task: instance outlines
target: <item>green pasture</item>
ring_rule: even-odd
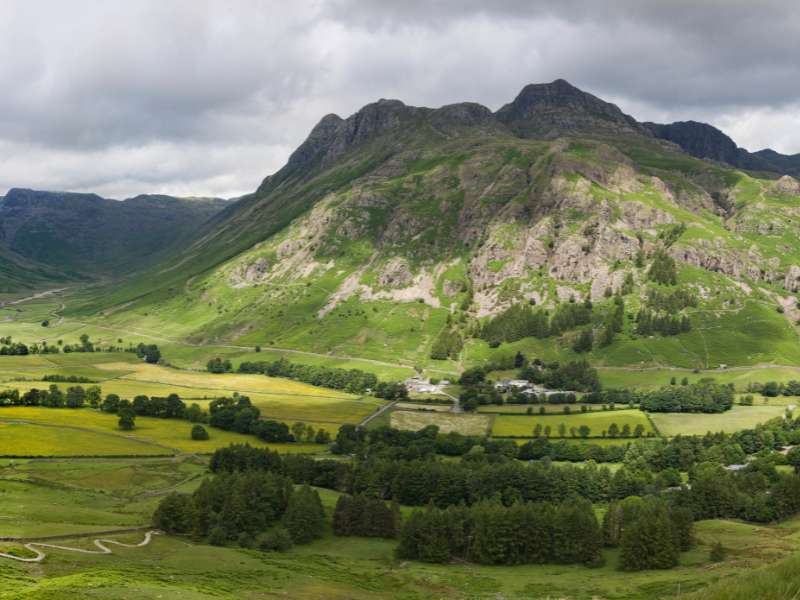
[[[633,410],[596,411],[589,413],[573,413],[569,415],[560,414],[544,415],[498,415],[494,417],[492,431],[493,437],[519,437],[528,438],[533,437],[533,431],[537,424],[551,427],[550,437],[555,438],[559,437],[558,426],[563,423],[567,429],[565,437],[572,437],[570,431],[572,427],[578,428],[585,425],[591,428],[590,437],[600,437],[603,431],[607,431],[612,423],[616,423],[620,429],[627,423],[630,427],[632,432],[639,423],[644,427],[645,435],[655,433],[645,414],[638,410]]]
[[[670,437],[677,435],[703,435],[708,432],[725,432],[730,433],[744,429],[751,428],[758,424],[783,415],[787,407],[781,404],[757,404],[753,406],[744,406],[734,405],[731,410],[721,413],[706,414],[692,413],[651,413],[651,418],[663,436]]]

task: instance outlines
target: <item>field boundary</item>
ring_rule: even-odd
[[[662,438],[664,437],[655,423],[652,418],[650,413],[648,412],[642,411],[645,416],[653,429],[657,436]]]

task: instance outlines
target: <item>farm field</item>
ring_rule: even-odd
[[[483,405],[478,407],[477,412],[483,414],[527,414],[530,407],[533,414],[538,414],[542,407],[547,415],[558,414],[564,414],[564,406],[569,406],[572,414],[581,411],[582,402],[568,405],[558,404],[523,404]],[[602,410],[602,405],[596,404],[585,404],[588,410],[595,412]],[[628,405],[624,404],[614,404],[616,410],[627,409]]]
[[[780,417],[784,414],[786,407],[779,404],[757,405],[751,406],[744,406],[734,405],[730,410],[723,413],[715,414],[680,413],[651,413],[651,418],[663,436],[670,437],[677,435],[703,435],[708,432],[724,432],[729,433],[752,427],[773,418]]]
[[[0,456],[73,456],[77,455],[106,456],[115,456],[169,454],[170,450],[156,446],[148,442],[110,432],[106,433],[98,430],[77,432],[71,428],[55,425],[47,425],[5,420],[0,413]]]
[[[180,453],[208,453],[232,443],[248,443],[255,446],[271,447],[287,452],[309,452],[320,451],[323,447],[311,444],[266,444],[254,437],[207,427],[211,439],[204,441],[190,440],[191,423],[183,420],[137,417],[135,430],[123,432],[118,429],[116,416],[88,408],[76,409],[61,409],[37,407],[10,406],[0,408],[0,426],[6,426],[1,430],[10,434],[8,438],[0,438],[0,452],[5,455],[21,455],[64,456],[148,454],[157,455]],[[28,449],[27,439],[32,439],[31,447],[42,451],[36,452]]]
[[[51,355],[0,356],[0,387],[24,389],[48,387],[49,383],[38,381],[46,374],[75,375],[87,377],[99,382],[103,394],[114,393],[123,398],[131,399],[137,395],[164,396],[175,393],[188,402],[208,400],[237,393],[249,396],[265,417],[285,421],[315,421],[328,424],[326,428],[333,434],[344,423],[358,423],[381,406],[384,402],[371,396],[360,397],[340,391],[317,387],[287,379],[267,377],[262,375],[216,374],[199,371],[186,371],[142,363],[133,355],[126,353],[75,353]],[[62,390],[72,384],[58,383]]]
[[[390,423],[393,428],[416,431],[430,425],[437,425],[441,433],[447,433],[453,431],[466,435],[481,436],[487,433],[491,421],[490,417],[482,415],[473,415],[461,413],[449,413],[396,410],[391,413]]]
[[[639,388],[648,389],[657,388],[669,384],[673,376],[679,381],[685,377],[692,383],[704,378],[711,378],[720,383],[733,383],[738,391],[744,391],[749,383],[775,381],[784,383],[793,380],[800,380],[800,367],[780,366],[765,365],[760,367],[743,367],[707,370],[695,373],[687,369],[647,369],[600,367],[597,372],[604,387],[613,388]]]
[[[533,437],[533,431],[537,424],[551,427],[550,437],[560,437],[558,433],[558,427],[562,423],[567,427],[567,437],[572,437],[569,430],[573,427],[578,428],[585,425],[591,428],[590,437],[600,437],[603,430],[607,431],[612,423],[616,423],[620,429],[627,423],[630,427],[632,432],[639,423],[644,427],[645,435],[655,433],[645,414],[638,410],[617,410],[613,411],[597,411],[590,413],[574,413],[570,415],[556,414],[550,416],[526,415],[519,416],[513,415],[498,415],[494,417],[492,429],[492,437]]]

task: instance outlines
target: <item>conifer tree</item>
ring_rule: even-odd
[[[319,538],[323,535],[325,518],[321,501],[318,492],[306,484],[292,493],[283,519],[284,525],[289,532],[295,544],[307,543]]]

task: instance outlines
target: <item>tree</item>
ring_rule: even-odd
[[[299,442],[303,440],[306,427],[304,423],[300,422],[296,422],[291,426],[291,430],[295,440]]]
[[[232,366],[231,361],[227,359],[223,359],[219,357],[211,358],[207,363],[207,370],[212,373],[218,374],[225,373],[232,371]]]
[[[794,446],[787,452],[786,457],[788,464],[794,467],[796,473],[800,474],[800,446]]]
[[[578,430],[581,438],[588,438],[591,432],[591,428],[589,426],[585,425],[581,425]]]
[[[608,430],[608,435],[613,438],[619,437],[618,436],[620,432],[619,428],[616,422],[612,422]]]
[[[112,413],[116,413],[118,410],[120,402],[120,397],[115,394],[108,394],[105,398],[101,406],[101,410],[105,412]]]
[[[80,386],[68,387],[65,402],[67,408],[79,408],[84,405],[86,393],[83,387]]]
[[[183,494],[171,493],[160,502],[153,516],[153,525],[158,528],[169,534],[184,534],[191,532],[194,515],[194,504],[191,496]]]
[[[621,536],[620,569],[633,571],[648,569],[666,569],[677,565],[679,554],[678,539],[674,528],[666,509],[661,502],[651,501],[642,507],[637,517],[629,524],[623,523],[624,529]]]
[[[573,345],[573,349],[575,352],[582,353],[591,352],[593,345],[593,333],[591,329],[586,329],[582,331]]]
[[[613,342],[615,334],[614,326],[610,323],[605,325],[601,336],[599,344],[602,347],[606,347],[610,346]]]
[[[201,425],[197,424],[192,427],[191,432],[191,439],[197,441],[204,441],[209,439],[209,435],[207,430]]]
[[[86,389],[86,399],[93,408],[97,408],[100,404],[102,400],[102,394],[100,386],[93,385]]]
[[[317,431],[314,439],[315,443],[320,444],[329,444],[331,440],[331,436],[330,433],[323,429]]]
[[[129,431],[134,429],[135,425],[135,418],[136,416],[132,408],[124,408],[119,411],[119,417],[118,424],[119,428],[125,431]]]
[[[292,493],[283,519],[283,523],[290,535],[294,543],[299,544],[308,543],[323,536],[325,520],[322,504],[318,492],[306,484]]]
[[[256,539],[255,544],[258,549],[264,551],[287,551],[293,546],[292,538],[289,532],[283,527],[276,527],[259,535]]]
[[[662,249],[658,249],[655,253],[650,267],[647,274],[648,279],[662,285],[675,285],[677,281],[676,267],[675,260]]]

